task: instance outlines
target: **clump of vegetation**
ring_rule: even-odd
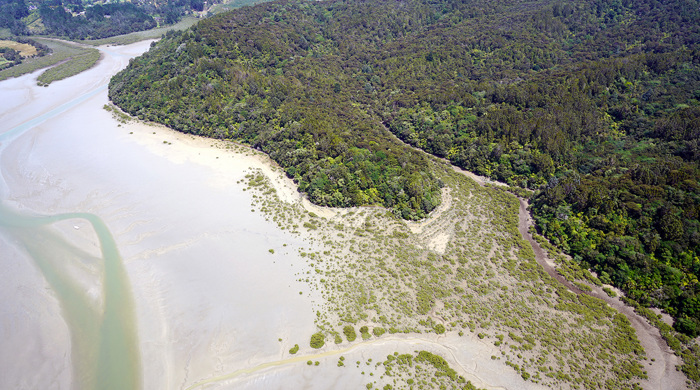
[[[294,347],[292,347],[289,351],[290,354],[296,354],[299,350],[299,345],[297,344],[295,344]]]
[[[325,336],[322,332],[318,332],[318,333],[313,334],[310,340],[310,346],[313,348],[318,349],[324,346],[325,342]]]
[[[345,336],[348,342],[352,342],[356,340],[357,335],[355,330],[353,326],[351,325],[345,325],[343,329],[343,333]]]
[[[436,334],[444,334],[446,330],[445,326],[441,324],[437,324],[434,326],[434,330]]]
[[[367,340],[371,338],[371,334],[369,332],[369,328],[366,326],[362,326],[360,329],[360,333],[363,340]]]
[[[603,287],[602,289],[608,296],[612,297],[616,297],[618,295],[615,292],[615,291],[608,287]]]
[[[447,389],[445,388],[472,390],[481,390],[461,376],[441,357],[428,351],[417,351],[413,354],[408,353],[401,354],[397,352],[387,356],[385,361],[377,363],[375,367],[383,371],[379,379],[366,385],[366,389],[379,388],[391,389],[414,388],[434,388]]]
[[[111,104],[104,104],[103,109],[112,114],[112,117],[122,124],[130,123],[133,119],[128,115],[123,112],[117,107],[110,103]],[[168,141],[163,141],[166,142]]]

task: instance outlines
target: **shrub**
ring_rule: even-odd
[[[312,335],[310,342],[310,346],[313,348],[317,349],[323,347],[325,343],[325,336],[323,333],[319,332]]]
[[[351,325],[347,325],[343,328],[343,332],[349,342],[351,342],[355,340],[357,336],[354,327]]]
[[[446,330],[444,326],[445,325],[440,324],[436,324],[438,325],[435,325],[434,329],[437,334],[444,334]]]
[[[603,287],[602,290],[609,296],[614,298],[618,295],[615,293],[615,291],[608,287]]]

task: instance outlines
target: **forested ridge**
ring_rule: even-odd
[[[700,332],[700,253],[698,169],[700,154],[700,4],[697,0],[461,1],[290,1],[274,2],[211,17],[183,33],[171,33],[110,82],[110,98],[127,112],[189,133],[241,140],[269,154],[316,204],[339,206],[382,204],[405,218],[421,218],[437,205],[439,184],[429,170],[424,157],[393,140],[388,130],[407,143],[476,173],[534,190],[533,209],[538,229],[557,246],[644,305],[663,308],[675,318],[675,328],[693,337]]]

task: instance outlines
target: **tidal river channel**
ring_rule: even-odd
[[[3,242],[3,267],[6,271],[4,277],[11,278],[12,265],[7,263],[19,259],[30,260],[43,278],[52,296],[57,302],[69,333],[71,347],[69,351],[73,368],[72,386],[89,389],[137,389],[141,384],[140,364],[133,298],[130,283],[116,243],[107,225],[95,214],[80,212],[45,214],[25,208],[13,187],[18,182],[17,178],[30,171],[21,168],[22,160],[14,157],[26,156],[25,151],[12,151],[15,142],[48,121],[75,107],[89,98],[106,91],[106,84],[94,85],[107,79],[95,80],[91,83],[76,86],[73,90],[67,85],[56,95],[33,91],[39,87],[26,86],[34,77],[26,76],[19,80],[10,80],[0,83],[0,100],[4,102],[2,115],[11,127],[3,125],[0,129],[0,228]],[[100,253],[97,258],[82,250],[63,235],[49,228],[58,222],[83,220],[96,236]],[[73,275],[76,268],[97,268],[100,272],[97,278],[102,287],[100,299],[91,299],[85,292],[84,287]],[[8,308],[17,297],[3,296],[6,314],[2,319],[4,331],[26,325]],[[34,376],[16,384],[26,385],[40,384],[42,379]],[[128,54],[114,54],[110,57],[128,58]],[[19,340],[6,340],[12,345]],[[70,156],[71,150],[65,150],[66,155]],[[32,340],[24,340],[31,346]],[[104,63],[115,61],[111,58]],[[76,230],[81,226],[73,225]]]

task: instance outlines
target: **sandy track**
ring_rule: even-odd
[[[209,385],[226,382],[227,386],[240,381],[249,380],[252,376],[268,374],[272,371],[280,370],[292,365],[302,363],[307,361],[324,359],[326,361],[331,357],[374,351],[385,355],[394,352],[397,345],[409,346],[413,349],[417,349],[439,351],[453,368],[459,368],[460,374],[480,388],[486,388],[490,390],[524,389],[542,389],[542,386],[531,382],[523,382],[519,380],[513,380],[517,375],[496,372],[492,369],[484,369],[477,361],[491,361],[487,354],[491,347],[474,337],[456,343],[454,339],[445,339],[445,337],[406,335],[390,335],[375,339],[357,342],[350,345],[338,346],[327,346],[319,350],[309,353],[296,355],[275,361],[270,361],[206,379],[200,381],[189,386],[185,390],[204,388]],[[459,349],[463,343],[468,343],[476,353],[469,357],[461,356]],[[494,382],[500,382],[502,385],[489,385]],[[500,376],[500,380],[495,380],[496,376]],[[354,360],[348,357],[348,361]]]
[[[659,330],[650,324],[646,319],[635,313],[633,308],[626,305],[618,298],[611,298],[599,287],[593,286],[592,293],[585,292],[578,288],[556,271],[553,261],[547,257],[543,249],[531,235],[528,229],[534,224],[527,209],[529,205],[524,199],[518,197],[520,205],[518,229],[523,237],[531,245],[537,261],[550,276],[576,294],[587,294],[603,300],[619,312],[626,316],[635,330],[642,346],[647,354],[648,364],[645,368],[649,379],[640,383],[643,389],[654,390],[687,389],[685,376],[680,371],[676,370],[676,366],[681,364],[680,360],[669,347],[661,336]],[[474,180],[483,187],[486,183],[494,183],[470,172],[464,171],[457,167],[452,167],[456,172],[460,172]]]

